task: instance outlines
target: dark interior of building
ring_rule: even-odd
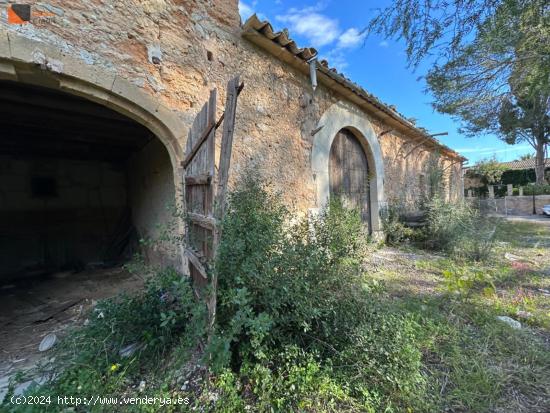
[[[106,107],[82,98],[51,89],[12,82],[1,82],[0,87],[1,138],[0,143],[0,277],[16,278],[69,269],[78,269],[95,264],[99,265],[118,260],[135,236],[129,199],[127,163],[130,157],[146,147],[155,137],[149,130],[136,122]]]
[[[78,318],[86,317],[86,309],[92,307],[97,300],[135,289],[144,282],[141,276],[127,272],[123,264],[141,249],[139,239],[154,235],[155,227],[166,218],[166,206],[174,200],[174,185],[172,164],[166,148],[152,132],[137,122],[105,106],[60,90],[18,82],[0,81],[0,344],[2,360],[31,360],[44,334],[60,331]],[[5,366],[0,362],[0,377]]]

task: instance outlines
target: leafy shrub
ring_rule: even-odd
[[[496,290],[493,280],[495,278],[486,269],[463,267],[449,264],[449,267],[443,271],[443,275],[446,287],[449,291],[459,293],[465,295],[469,295],[473,289],[482,289],[485,295],[492,295]]]
[[[231,196],[231,208],[223,226],[223,241],[220,246],[216,266],[219,282],[219,330],[225,343],[218,350],[233,343],[233,357],[245,358],[252,354],[261,359],[264,345],[280,345],[298,342],[315,342],[316,338],[330,337],[339,323],[344,322],[342,311],[354,312],[353,303],[344,309],[345,302],[339,299],[347,296],[355,301],[353,279],[359,275],[359,255],[364,237],[358,215],[334,204],[319,216],[309,220],[302,220],[292,225],[288,224],[290,216],[279,199],[267,191],[258,183],[251,180]]]
[[[395,202],[390,202],[387,207],[382,210],[381,213],[382,224],[385,236],[385,240],[388,245],[397,245],[411,238],[414,234],[414,230],[406,226],[403,221],[402,217],[405,211],[405,207]]]
[[[483,260],[488,258],[494,246],[496,229],[500,220],[482,215],[473,207],[465,202],[446,202],[437,196],[426,204],[428,223],[421,237],[426,247],[430,249],[444,251],[454,256],[476,260]]]
[[[334,377],[334,372],[330,366],[322,366],[316,357],[294,346],[290,346],[271,356],[271,365],[260,363],[245,363],[238,375],[230,370],[224,370],[215,381],[216,390],[221,393],[221,397],[217,400],[218,411],[245,411],[247,405],[254,405],[254,411],[273,411],[277,412],[304,411],[339,412],[352,411],[370,411],[374,413],[373,409],[367,410],[368,405],[362,405],[349,395],[350,389],[340,384]]]
[[[478,161],[476,164],[467,171],[468,176],[472,178],[480,177],[484,184],[492,184],[500,181],[504,172],[506,171],[506,167],[497,161],[495,157],[491,158]]]
[[[538,184],[536,185],[528,185],[524,186],[524,195],[533,195],[533,193],[536,195],[550,195],[550,184]]]
[[[248,179],[230,197],[230,207],[222,228],[223,234],[215,266],[218,276],[217,334],[211,342],[209,350],[212,370],[227,377],[228,367],[235,376],[225,394],[236,404],[233,384],[239,388],[239,395],[249,389],[268,405],[280,406],[276,411],[308,410],[319,411],[339,411],[327,405],[319,390],[323,385],[341,408],[355,404],[379,411],[391,406],[412,406],[424,403],[423,382],[420,360],[421,353],[414,334],[415,324],[406,314],[374,304],[361,274],[361,265],[366,237],[357,211],[348,211],[336,201],[318,216],[290,223],[290,215],[279,198],[254,179]],[[280,356],[289,352],[299,355],[300,362],[282,362]],[[319,402],[326,408],[316,410]]]

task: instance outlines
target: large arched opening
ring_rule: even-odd
[[[38,83],[0,80],[0,238],[0,310],[2,326],[0,345],[8,358],[31,360],[45,334],[59,331],[79,311],[91,306],[96,300],[138,288],[143,282],[142,274],[129,272],[124,265],[139,252],[150,264],[174,265],[177,255],[168,244],[145,243],[141,240],[155,240],[160,236],[164,226],[172,223],[176,191],[173,164],[167,147],[149,128],[129,117],[101,104],[61,89],[44,86]]]

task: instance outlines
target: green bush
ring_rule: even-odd
[[[402,217],[406,211],[405,207],[395,202],[389,202],[387,207],[381,211],[381,216],[383,229],[385,236],[385,240],[388,245],[397,245],[413,237],[415,233],[414,230],[406,226],[402,219]]]
[[[214,384],[221,396],[216,403],[216,411],[236,412],[245,411],[247,405],[253,405],[253,411],[265,412],[270,411],[281,412],[304,411],[327,412],[348,412],[365,411],[374,413],[376,411],[367,404],[360,404],[350,394],[350,389],[340,383],[334,378],[335,374],[330,366],[322,366],[317,358],[295,346],[290,346],[271,356],[271,365],[259,363],[247,363],[243,365],[239,374],[227,369],[217,376]]]
[[[492,295],[496,290],[493,280],[494,280],[493,274],[490,274],[488,270],[479,268],[474,268],[452,265],[450,262],[447,269],[442,272],[445,281],[445,285],[448,291],[465,295],[470,295],[473,289],[483,290],[484,295]]]
[[[524,186],[524,195],[533,195],[533,193],[536,195],[550,195],[550,184],[539,184],[537,185],[528,185]]]
[[[269,404],[280,407],[277,411],[299,411],[327,400],[315,389],[324,386],[340,407],[358,405],[362,410],[381,411],[397,407],[422,405],[427,397],[423,389],[424,377],[421,369],[419,344],[414,335],[415,324],[406,314],[374,304],[362,275],[361,266],[366,238],[358,212],[346,210],[337,201],[318,216],[291,223],[289,213],[278,197],[256,181],[249,179],[230,196],[230,207],[223,225],[223,235],[215,266],[219,279],[216,335],[211,342],[209,351],[212,369],[227,378],[228,367],[234,376],[225,394],[236,404],[234,385],[241,381],[239,396],[246,398],[244,381]],[[302,363],[281,363],[280,354],[288,354],[289,349],[300,355]],[[294,390],[282,390],[295,375]],[[325,409],[312,411],[339,411],[327,405]]]
[[[476,261],[487,259],[493,249],[495,240],[495,233],[500,221],[496,219],[481,215],[479,211],[466,202],[447,202],[437,197],[426,203],[428,223],[420,237],[427,248],[446,252],[455,257],[471,259]]]
[[[342,311],[355,312],[353,303],[340,300],[339,294],[357,302],[355,280],[359,275],[360,253],[365,238],[358,213],[347,211],[335,203],[318,217],[289,224],[290,215],[277,197],[271,194],[255,182],[249,181],[229,198],[231,207],[223,226],[223,241],[220,246],[216,266],[219,281],[218,314],[219,331],[223,339],[214,341],[224,349],[231,345],[233,361],[253,355],[261,359],[264,344],[276,346],[298,342],[310,342],[332,336],[336,327],[344,321]],[[216,358],[222,354],[218,350]]]

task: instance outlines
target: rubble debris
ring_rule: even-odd
[[[504,257],[508,260],[514,262],[514,261],[518,261],[522,260],[522,257],[507,252],[507,253],[504,254]]]
[[[55,333],[50,333],[44,337],[39,346],[39,351],[42,352],[46,351],[50,349],[55,345],[57,341],[57,337]]]
[[[521,329],[522,327],[521,323],[519,321],[515,320],[510,317],[506,316],[497,316],[496,318],[501,321],[509,325],[511,328],[516,329]]]
[[[119,354],[120,357],[125,358],[131,357],[134,353],[144,347],[142,343],[133,343],[131,344],[126,346],[120,349]]]

